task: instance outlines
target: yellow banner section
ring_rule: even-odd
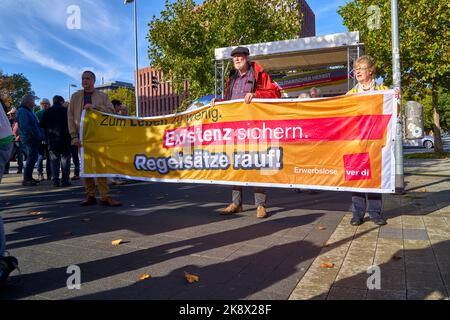
[[[395,164],[393,155],[396,115],[392,90],[329,98],[303,100],[291,99],[256,99],[247,105],[241,100],[223,102],[194,111],[162,117],[143,118],[123,117],[91,111],[84,112],[80,134],[82,138],[82,177],[123,177],[133,179],[151,181],[225,184],[234,185],[244,185],[390,193],[394,192]]]

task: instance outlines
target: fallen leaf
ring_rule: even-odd
[[[427,190],[428,189],[425,188],[417,190],[417,192],[427,192]]]
[[[41,217],[37,220],[44,221],[49,219],[42,217]]]
[[[323,247],[328,247],[330,245],[327,240],[325,243],[324,241]]]
[[[395,256],[395,254],[392,258],[392,259],[397,261],[402,259],[403,258],[399,256]]]
[[[189,274],[189,273],[185,271],[184,274],[185,277],[188,282],[191,283],[199,281],[199,276],[191,274]]]
[[[326,227],[322,226],[321,226],[316,227],[320,230],[326,230]]]
[[[334,267],[334,263],[328,262],[324,262],[326,263],[322,263],[320,267],[323,268],[332,268]]]
[[[73,235],[73,233],[69,231],[67,231],[62,234],[65,236],[69,236]]]
[[[42,213],[39,211],[32,211],[28,214],[33,215],[38,215]]]
[[[151,277],[151,275],[147,274],[143,274],[139,277],[139,281],[140,280],[150,279]]]
[[[123,240],[121,239],[117,239],[119,240],[113,240],[112,243],[113,246],[117,246],[123,243]]]

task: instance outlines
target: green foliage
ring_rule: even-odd
[[[448,1],[421,0],[408,1],[404,0],[398,0],[401,78],[404,97],[408,100],[415,100],[422,99],[431,91],[431,102],[433,117],[432,125],[435,136],[436,146],[435,150],[441,153],[443,149],[440,141],[440,123],[448,124],[448,107],[443,111],[440,104],[438,88],[450,88],[450,52],[449,48],[450,30],[450,5]],[[366,53],[373,57],[377,66],[378,72],[385,80],[386,85],[392,84],[392,55],[391,32],[391,0],[352,0],[344,6],[339,8],[338,13],[343,17],[343,21],[350,31],[360,31],[362,41],[365,45]],[[380,9],[380,28],[371,28],[370,22],[374,20],[374,11],[368,10],[369,6],[375,6]]]
[[[149,24],[149,58],[153,67],[161,69],[164,73],[166,80],[172,81],[175,90],[179,93],[183,92],[185,80],[189,81],[190,97],[184,101],[185,105],[201,96],[214,93],[214,49],[229,46],[279,40],[293,38],[299,34],[300,26],[300,20],[298,14],[298,3],[294,0],[283,1],[265,0],[214,0],[206,1],[198,7],[193,0],[178,0],[172,3],[166,2],[166,7],[159,18],[154,17]]]
[[[120,88],[106,92],[106,93],[111,101],[112,100],[116,99],[121,101],[124,106],[125,104],[128,108],[129,113],[127,115],[132,116],[136,115],[135,100],[135,92],[127,88],[121,87]]]
[[[399,29],[402,86],[407,95],[424,94],[423,90],[431,85],[447,88],[450,87],[450,54],[449,47],[450,25],[450,5],[445,1],[417,0],[413,1],[399,0]],[[344,24],[352,31],[360,31],[362,40],[365,44],[366,53],[374,57],[378,70],[378,74],[382,76],[387,84],[392,84],[391,15],[391,0],[354,0],[339,8],[338,12],[343,18]],[[367,8],[372,5],[379,6],[381,15],[380,29],[370,29],[368,22],[374,17]]]
[[[4,98],[9,105],[17,107],[20,105],[22,97],[26,94],[35,94],[31,88],[31,84],[27,78],[21,73],[8,75],[4,74],[0,71],[0,93]]]
[[[442,89],[439,92],[438,106],[439,114],[441,115],[440,120],[440,125],[443,131],[450,131],[450,95]],[[433,111],[432,98],[430,90],[426,90],[426,94],[424,98],[416,100],[422,104],[423,104],[424,108],[424,126],[426,133],[433,129]]]

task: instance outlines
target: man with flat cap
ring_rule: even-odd
[[[224,94],[224,100],[244,99],[245,103],[250,104],[253,98],[281,98],[280,88],[263,69],[260,65],[249,60],[249,49],[245,47],[239,46],[231,52],[234,69],[231,70]],[[234,186],[232,192],[232,203],[226,208],[221,211],[221,214],[228,215],[242,211],[242,186]],[[266,193],[264,188],[255,187],[254,191],[255,201],[255,205],[257,208],[257,218],[263,218],[267,217],[266,208]],[[215,100],[211,102],[214,104]]]

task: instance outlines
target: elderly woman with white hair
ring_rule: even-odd
[[[356,192],[352,194],[352,212],[353,216],[350,223],[355,226],[361,225],[364,221],[364,216],[367,208],[370,219],[377,225],[385,225],[386,221],[382,216],[382,193],[358,193]],[[347,94],[366,92],[381,90],[386,90],[389,88],[381,84],[376,84],[375,79],[376,71],[376,67],[371,57],[366,55],[360,57],[355,61],[354,68],[356,79],[358,82]]]

